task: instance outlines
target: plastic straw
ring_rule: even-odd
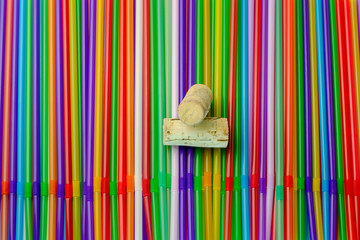
[[[144,210],[146,229],[147,236],[148,240],[152,240],[153,238],[152,218],[151,209],[150,177],[150,163],[151,159],[150,156],[150,44],[149,40],[150,36],[149,13],[149,0],[144,0],[143,3],[143,117],[143,127],[142,125],[143,133],[143,167],[142,165],[143,173],[142,172],[143,180],[143,192]],[[176,12],[171,16],[175,17],[177,11],[178,13],[178,8],[176,8]],[[177,97],[177,92],[171,96],[173,97]],[[172,197],[173,200],[178,200],[178,197]],[[178,206],[176,206],[176,209],[171,208],[173,212],[173,210],[178,210]],[[173,161],[173,167],[176,167],[175,161]],[[171,79],[175,82],[176,76]],[[172,64],[172,67],[176,67],[177,65]],[[176,6],[175,1],[172,7]],[[178,89],[171,88],[175,91]],[[172,155],[176,152],[172,151]],[[176,183],[172,180],[172,184]],[[171,223],[174,222],[172,218]],[[178,232],[174,230],[175,234]],[[174,190],[173,186],[171,190]],[[172,229],[170,232],[173,233]],[[174,74],[174,71],[171,72]]]
[[[119,27],[120,32],[119,39],[119,80],[122,79],[119,83],[119,100],[118,104],[119,108],[118,117],[118,121],[119,126],[118,131],[118,196],[118,206],[119,226],[118,224],[119,232],[119,239],[126,239],[126,116],[126,73],[126,69],[127,65],[126,58],[126,1],[121,1],[119,7],[119,14],[120,18]]]
[[[102,166],[102,131],[103,121],[102,117],[103,109],[103,68],[104,48],[103,50],[104,42],[104,1],[97,1],[96,12],[96,49],[95,72],[95,107],[94,130],[94,190],[93,188],[94,194],[94,235],[96,240],[100,240],[102,235],[101,222],[101,188]]]
[[[213,227],[212,204],[211,181],[212,164],[211,159],[211,149],[204,149],[203,159],[204,179],[203,177],[204,198],[204,219],[205,231],[205,235],[207,239],[213,239]],[[212,70],[211,62],[212,58],[210,48],[211,50],[211,44],[210,39],[211,35],[210,16],[210,1],[203,1],[203,11],[204,23],[202,35],[203,35],[203,74],[204,84],[210,88],[211,88]]]
[[[295,211],[297,214],[298,232],[296,236],[294,232],[294,236],[300,239],[306,239],[306,233],[307,225],[305,224],[306,220],[305,213],[306,215],[305,198],[305,140],[305,128],[304,91],[304,58],[303,35],[303,25],[302,20],[303,16],[302,1],[298,0],[296,2],[296,81],[296,89],[297,121],[297,141],[298,147],[297,156],[297,160],[298,191],[293,194],[297,194],[298,202],[297,207]]]
[[[249,95],[250,91],[248,91],[249,87],[249,65],[250,63],[248,59],[249,58],[249,54],[248,41],[248,34],[250,34],[248,27],[248,1],[241,1],[241,12],[240,16],[241,20],[241,31],[239,39],[241,39],[241,44],[240,48],[241,56],[241,108],[240,106],[241,112],[241,157],[241,200],[243,232],[242,238],[245,240],[251,239],[250,226],[249,194],[249,158],[250,160],[249,151],[249,139],[249,122],[249,105],[248,101],[250,100]],[[234,161],[234,169],[236,167]]]
[[[109,93],[111,96],[110,103],[111,107],[110,112],[110,150],[109,148],[110,168],[109,190],[110,198],[110,216],[111,239],[117,240],[119,238],[118,219],[117,183],[118,155],[118,103],[119,99],[118,95],[119,78],[119,33],[119,1],[114,1],[110,10],[112,10],[112,20],[110,17],[110,21],[109,25],[112,36],[110,33],[111,41],[109,38],[111,49],[111,59],[109,59],[111,69],[109,70],[111,75],[111,92]],[[112,30],[111,29],[111,24],[112,26]]]
[[[56,239],[64,239],[64,204],[65,186],[64,188],[65,176],[64,168],[65,164],[64,145],[64,99],[63,82],[64,78],[63,65],[63,44],[62,37],[63,39],[62,7],[61,2],[57,1],[55,4],[55,39],[56,51],[55,49],[56,58],[55,63],[56,61],[56,125],[57,161],[57,191],[56,214]]]
[[[136,7],[135,11],[136,15],[135,38],[135,100],[135,239],[142,240],[143,238],[143,213],[142,190],[142,186],[141,182],[142,176],[142,134],[142,103],[143,105],[142,98],[142,48],[143,44],[142,35],[142,17],[143,12],[142,1],[136,1]]]
[[[69,9],[68,2],[63,0],[62,5],[62,10],[63,18],[62,16],[63,26],[63,53],[64,65],[63,63],[64,71],[63,89],[64,91],[64,139],[65,171],[65,215],[66,235],[68,239],[73,239],[73,204],[72,200],[73,195],[72,186],[72,153],[71,148],[72,144],[71,137],[71,119],[70,78],[70,63],[69,40],[69,14],[68,16]]]
[[[329,185],[330,199],[329,234],[328,234],[330,239],[335,239],[336,234],[337,222],[337,204],[336,181],[336,169],[335,148],[334,127],[333,90],[332,76],[331,57],[330,29],[329,22],[329,11],[328,13],[329,6],[328,1],[323,0],[322,4],[324,23],[324,42],[325,78],[326,92],[327,124],[328,140],[329,162],[329,179],[330,177]]]
[[[317,239],[323,239],[323,227],[322,214],[320,186],[320,175],[321,177],[320,168],[320,152],[319,141],[320,143],[319,134],[319,120],[318,87],[318,79],[316,51],[316,38],[315,15],[315,5],[314,0],[309,0],[309,30],[310,40],[309,44],[310,48],[311,91],[311,109],[312,131],[312,158],[313,162],[312,166],[313,174],[313,180],[314,208],[316,225]]]
[[[11,93],[11,84],[12,50],[13,44],[12,40],[13,28],[13,1],[9,0],[7,3],[6,14],[6,27],[4,32],[5,34],[5,50],[4,69],[3,82],[3,95],[1,96],[3,101],[3,110],[2,114],[3,119],[1,127],[2,127],[2,134],[0,138],[2,138],[2,147],[1,145],[2,153],[2,169],[1,210],[1,239],[8,239],[8,227],[9,203],[8,199],[9,191],[9,172],[10,150],[10,123]]]
[[[4,82],[3,77],[4,79],[4,71],[5,53],[4,51],[6,38],[5,40],[6,22],[6,1],[2,1],[0,7],[0,11],[1,15],[0,20],[0,31],[1,29],[0,38],[0,44],[1,48],[0,53],[0,65],[1,63],[0,72],[0,91],[1,97],[4,93],[3,92],[4,85],[3,87]],[[3,126],[3,97],[0,98],[0,99],[0,126]],[[0,147],[1,145],[0,152],[0,160],[2,163],[2,149],[3,143],[2,145],[3,137],[2,139],[3,133],[3,128],[1,128],[0,131]],[[0,164],[0,170],[2,170],[2,164]],[[2,171],[0,171],[0,179],[1,177]]]
[[[202,197],[203,189],[202,185],[203,167],[203,158],[202,154],[204,149],[199,148],[195,148],[194,165],[194,184],[195,224],[195,239],[203,239],[205,235],[204,231],[203,216],[203,195]],[[196,59],[195,76],[195,80],[196,84],[203,84],[204,72],[203,61],[204,63],[204,51],[203,44],[204,38],[203,34],[204,30],[204,10],[203,6],[204,4],[203,0],[199,0],[196,4]]]
[[[19,23],[19,73],[18,77],[19,81],[18,86],[18,142],[17,181],[17,207],[16,220],[17,218],[16,227],[16,239],[23,239],[24,209],[24,185],[25,179],[26,141],[26,92],[26,46],[27,48],[26,39],[26,26],[27,28],[26,22],[27,18],[26,17],[26,1],[20,1],[19,14],[20,14]]]
[[[10,150],[9,173],[9,212],[8,219],[9,217],[8,235],[9,239],[15,239],[16,235],[16,203],[17,165],[17,119],[18,81],[18,56],[19,16],[19,1],[15,1],[13,7],[13,38],[11,79],[11,108],[10,112],[11,116],[10,129]],[[33,70],[34,78],[33,87],[34,93],[38,93],[39,79],[39,49],[38,45],[39,41],[39,34],[38,28],[33,28],[33,35],[34,33],[33,41],[34,45],[33,52],[34,61],[33,62]],[[38,208],[34,208],[34,224],[36,219],[38,224],[39,224],[39,213],[40,207],[39,196],[34,197],[33,201],[34,205],[37,203]],[[39,136],[39,121],[33,120],[33,131],[33,137]],[[39,119],[38,109],[39,105],[39,95],[36,95],[37,101],[33,101],[34,104],[33,109],[34,115]],[[33,157],[36,153],[39,154],[39,141],[33,141]],[[40,168],[39,163],[39,157],[34,159],[33,164],[37,163],[38,165],[37,171]],[[34,226],[34,234],[39,232],[39,225],[36,226]],[[39,170],[36,175],[34,175],[34,180],[37,179],[39,183]],[[34,9],[38,10],[38,2],[34,1]],[[39,21],[39,17],[34,18],[34,22]]]
[[[40,3],[40,31],[41,61],[40,90],[40,142],[40,158],[41,164],[40,168],[41,172],[41,181],[40,185],[41,189],[41,197],[40,204],[41,202],[40,217],[40,239],[46,239],[47,235],[48,211],[48,161],[49,151],[48,142],[49,144],[48,113],[49,108],[48,105],[48,39],[48,3],[45,1]]]
[[[266,198],[266,239],[270,240],[271,236],[271,230],[273,209],[274,195],[275,164],[275,128],[274,130],[275,122],[275,56],[275,0],[268,0],[268,17],[266,21],[267,27],[268,40],[267,45],[267,75],[266,77],[268,82],[267,95],[267,157],[266,155],[267,160],[266,175],[267,173]]]
[[[223,10],[222,12],[223,5],[222,1],[215,1],[215,30],[214,53],[214,113],[214,117],[221,117],[221,101],[222,87],[221,83],[222,65],[222,23],[223,17],[222,19]],[[213,161],[213,229],[214,239],[220,238],[220,222],[221,214],[220,216],[221,202],[220,198],[221,182],[221,149],[214,149],[213,152],[214,156]]]
[[[185,96],[186,90],[186,58],[185,54],[186,50],[186,0],[180,0],[179,7],[179,101],[180,103]],[[186,230],[186,159],[186,147],[179,147],[179,239],[183,240],[187,239]]]
[[[339,72],[338,43],[336,23],[335,0],[331,0],[329,3],[330,33],[331,39],[332,69],[333,83],[334,115],[335,144],[336,152],[336,171],[338,200],[338,213],[339,217],[338,219],[340,236],[343,240],[347,237],[346,224],[346,220],[344,191],[343,152],[342,144],[341,111],[340,93],[339,78]]]
[[[275,50],[276,48],[275,57],[275,110],[276,108],[275,117],[275,144],[276,148],[275,150],[276,178],[276,184],[275,197],[276,209],[273,211],[276,212],[276,240],[284,240],[284,204],[283,175],[283,109],[283,94],[282,55],[282,0],[276,0],[275,18]]]
[[[101,210],[102,235],[102,239],[110,239],[111,233],[110,227],[111,222],[110,219],[110,197],[109,193],[110,171],[110,152],[111,130],[111,108],[112,84],[111,80],[112,56],[112,23],[113,1],[109,0],[111,1],[106,1],[105,11],[105,30],[104,71],[104,100],[103,131],[102,154],[102,160],[103,158],[102,167],[102,191],[101,204],[102,212]]]

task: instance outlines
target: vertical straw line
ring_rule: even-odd
[[[222,56],[222,11],[223,5],[222,1],[215,1],[215,27],[214,54],[214,117],[221,117],[221,88],[222,60],[221,62]],[[214,239],[220,239],[220,214],[221,202],[220,198],[221,182],[221,149],[214,149],[213,152],[214,156],[213,161],[213,227]]]
[[[276,239],[280,240],[284,240],[284,212],[283,167],[283,101],[283,88],[282,51],[283,42],[282,41],[282,0],[276,0],[276,6],[275,13],[276,11],[275,22],[275,50],[276,48],[275,57],[275,107],[276,111],[275,116],[275,142],[276,150],[275,148],[276,178],[276,188],[275,192],[276,208],[274,212],[276,211]]]
[[[213,240],[213,223],[212,208],[211,177],[212,168],[211,155],[211,149],[204,149],[203,154],[203,162],[204,176],[203,180],[204,194],[203,198],[204,200],[204,217],[205,233],[206,239]],[[211,60],[211,44],[210,40],[211,36],[210,11],[210,0],[203,0],[203,15],[204,19],[203,34],[203,51],[203,75],[204,83],[207,87],[211,88],[212,71]]]
[[[70,88],[71,110],[71,126],[72,148],[72,172],[73,194],[73,236],[75,240],[81,239],[80,238],[80,187],[79,150],[79,134],[78,127],[79,129],[78,112],[78,95],[77,74],[76,35],[76,4],[74,0],[69,3],[69,37],[70,75]]]
[[[3,103],[3,109],[2,116],[0,115],[3,119],[1,127],[2,129],[2,134],[0,137],[2,140],[1,152],[2,156],[2,174],[1,205],[1,239],[8,239],[8,231],[9,201],[8,197],[9,193],[9,175],[10,153],[10,124],[11,92],[12,84],[11,79],[12,57],[12,53],[13,43],[15,46],[13,39],[13,1],[9,0],[7,3],[6,14],[6,24],[4,34],[5,32],[5,47],[4,70],[4,75],[2,75],[3,79],[3,93],[1,96]]]
[[[143,47],[142,24],[143,8],[141,0],[136,2],[135,14],[136,12],[135,21],[136,24],[135,29],[135,240],[143,240],[143,211],[142,190],[142,186],[141,182],[142,176],[142,159],[143,155],[142,150],[142,138],[143,134],[142,127],[142,103],[143,105],[142,98],[142,61],[142,45]]]
[[[81,7],[81,2],[80,0],[76,0],[76,25],[77,29],[78,29],[76,33],[77,51],[76,50],[77,58],[77,66],[79,70],[77,71],[78,93],[78,104],[79,120],[78,118],[79,126],[79,163],[80,181],[82,181],[83,177],[83,158],[84,160],[83,153],[83,140],[83,131],[82,127],[83,119],[82,121],[83,116],[82,115],[83,111],[82,102],[82,73],[83,75],[82,68],[82,51],[81,47],[82,39],[81,34],[82,36],[81,27],[81,11],[82,11]],[[83,189],[83,184],[80,183],[80,194],[82,195],[84,190]],[[83,212],[82,209],[82,203],[81,206],[81,212]]]
[[[177,116],[177,109],[179,101],[179,34],[179,0],[173,0],[171,8],[171,51],[171,91],[171,117],[176,118]],[[179,168],[179,147],[173,146],[171,150],[171,196],[170,229],[170,239],[174,240],[178,239],[179,235]],[[145,52],[147,53],[144,46],[144,58],[146,57]],[[144,83],[144,96],[146,96],[145,87]],[[148,26],[144,26],[144,29],[148,29]],[[145,76],[149,77],[148,75],[144,75],[144,80],[145,82]],[[144,69],[144,72],[148,73],[148,68],[146,72]],[[145,122],[147,118],[144,117]],[[144,126],[144,133],[145,131],[145,124]],[[144,7],[144,10],[148,9]],[[148,117],[148,113],[146,116]],[[144,61],[145,64],[145,58]],[[145,146],[144,149],[145,152]]]
[[[320,170],[320,149],[319,142],[320,144],[319,129],[319,114],[318,91],[318,73],[316,53],[317,52],[316,39],[315,14],[315,4],[314,0],[309,0],[309,22],[310,44],[310,53],[311,75],[311,108],[312,114],[312,139],[313,175],[313,186],[314,204],[316,227],[317,239],[323,239],[323,226],[322,215],[320,185],[321,180],[320,179],[321,175]]]
[[[56,196],[57,174],[57,155],[56,114],[56,73],[55,38],[55,2],[50,0],[49,5],[49,20],[48,24],[49,28],[49,90],[49,226],[48,239],[56,239]]]
[[[335,0],[329,0],[329,14],[330,26],[331,48],[332,72],[333,79],[332,80],[333,87],[334,111],[334,122],[336,158],[336,169],[337,191],[338,196],[337,197],[339,213],[339,221],[338,219],[340,236],[343,240],[347,237],[346,224],[346,216],[344,192],[343,159],[342,133],[341,110],[339,78],[339,63],[338,44],[336,24],[337,23],[336,16],[335,4]]]
[[[102,173],[102,184],[101,189],[102,195],[101,200],[102,236],[101,234],[102,239],[109,239],[111,235],[110,224],[111,224],[110,215],[110,197],[109,192],[110,170],[110,162],[111,120],[111,101],[112,81],[111,77],[112,63],[112,22],[113,0],[108,0],[110,1],[106,1],[105,10],[105,24],[104,67],[104,95],[103,126],[102,156],[103,160]]]

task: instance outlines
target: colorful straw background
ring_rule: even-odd
[[[313,240],[360,239],[360,0],[83,0],[0,0],[0,239],[141,240],[192,240],[309,239]],[[177,107],[193,84],[204,84],[213,91],[212,108],[208,116],[228,118],[229,142],[226,149],[199,148],[163,145],[163,118],[178,118]]]

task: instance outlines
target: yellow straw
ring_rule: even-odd
[[[355,66],[354,70],[356,98],[357,113],[358,129],[358,135],[360,140],[360,64],[359,48],[358,23],[357,8],[357,4],[356,0],[350,0],[351,21],[352,33],[352,38],[354,58],[354,66]],[[359,149],[360,147],[360,141],[359,142]]]
[[[69,31],[70,53],[70,79],[71,111],[71,129],[72,151],[72,171],[73,193],[73,240],[80,240],[80,235],[81,223],[80,218],[81,214],[80,212],[81,208],[80,189],[80,170],[79,147],[79,129],[78,92],[77,69],[77,60],[76,31],[77,33],[76,24],[76,1],[69,1]]]
[[[204,179],[203,183],[204,187],[204,196],[203,200],[204,204],[204,217],[205,223],[202,225],[205,225],[205,231],[206,239],[211,240],[213,239],[213,222],[212,207],[211,184],[211,173],[212,169],[211,156],[211,149],[204,149],[203,165],[204,171]],[[205,0],[203,6],[204,28],[203,32],[204,34],[203,41],[204,39],[203,45],[204,49],[203,54],[203,66],[204,66],[203,70],[204,84],[210,88],[211,88],[211,54],[210,47],[211,49],[210,42],[210,0]]]
[[[214,117],[221,117],[221,85],[222,63],[222,1],[216,1],[215,6],[215,40],[214,63]],[[213,186],[213,227],[214,239],[220,239],[220,201],[221,179],[221,149],[218,148],[214,149]]]
[[[95,109],[94,152],[94,232],[95,240],[100,240],[102,235],[101,230],[101,188],[102,166],[102,127],[103,85],[103,67],[104,25],[104,1],[101,0],[97,1],[96,20],[96,51],[95,84]]]
[[[311,73],[311,92],[312,130],[312,134],[313,172],[313,187],[314,199],[315,217],[317,236],[317,240],[323,240],[323,230],[322,213],[321,204],[320,181],[321,176],[320,171],[320,160],[319,133],[318,92],[318,76],[317,72],[316,41],[315,13],[315,5],[314,0],[309,0],[309,11],[310,45],[310,51]]]

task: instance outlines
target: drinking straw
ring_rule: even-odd
[[[352,34],[352,48],[353,52],[354,70],[355,89],[356,103],[356,109],[357,125],[360,126],[360,59],[359,44],[358,23],[358,12],[356,0],[349,0],[348,2],[350,9],[351,26]],[[360,138],[360,129],[358,126],[358,138]]]
[[[82,108],[81,120],[82,124],[81,130],[82,134],[82,159],[83,157],[82,166],[82,204],[82,215],[81,232],[81,236],[85,238],[87,237],[87,219],[86,202],[87,204],[86,191],[87,175],[86,171],[88,158],[87,154],[88,138],[88,130],[87,123],[89,115],[88,114],[88,93],[89,71],[89,53],[88,49],[89,45],[89,30],[88,26],[89,22],[88,15],[89,17],[89,10],[88,1],[81,1],[81,37],[81,74],[82,92],[81,96]]]
[[[86,122],[87,133],[86,134],[88,139],[86,149],[86,166],[86,211],[86,232],[87,238],[92,240],[95,238],[94,219],[94,201],[93,197],[94,189],[93,190],[94,182],[94,160],[95,156],[94,145],[95,145],[94,138],[95,133],[94,129],[95,123],[95,111],[96,87],[96,82],[97,78],[96,73],[96,41],[97,43],[96,34],[96,24],[97,20],[96,15],[97,8],[96,1],[92,1],[90,4],[90,9],[89,40],[89,75],[87,99],[87,124]]]
[[[142,174],[143,178],[142,181],[143,193],[144,211],[146,227],[147,239],[152,240],[153,238],[152,218],[151,209],[150,178],[150,109],[150,44],[149,40],[150,36],[149,15],[149,0],[144,0],[143,3],[143,127],[142,125],[143,133],[143,164],[142,168],[143,170]],[[176,10],[172,16],[174,18],[179,9],[177,7]],[[178,176],[178,170],[171,176],[174,177]],[[177,97],[177,92],[171,95],[173,98]],[[173,200],[178,200],[178,196],[170,198]],[[175,0],[172,5],[173,9],[176,5]],[[179,209],[177,205],[174,210],[172,207],[172,211]],[[172,64],[173,69],[174,68],[179,65]],[[173,167],[176,167],[175,161],[173,161]],[[172,196],[175,189],[172,186]],[[171,81],[175,81],[175,77],[173,76]],[[172,233],[178,231],[173,230],[169,231]],[[177,112],[177,107],[172,109]],[[171,223],[176,222],[172,218]],[[174,25],[173,29],[179,25]],[[177,38],[172,38],[175,42]],[[172,150],[172,155],[176,153]],[[173,185],[177,181],[172,181]],[[173,86],[172,91],[176,90]],[[173,50],[172,56],[175,55]],[[175,217],[172,213],[171,215],[173,217]],[[176,219],[178,221],[178,214]],[[173,104],[176,101],[172,101]],[[174,44],[171,46],[174,47]],[[174,74],[174,71],[171,73]]]
[[[111,39],[109,39],[111,48],[111,53],[109,61],[111,74],[111,83],[108,84],[111,86],[110,94],[111,98],[109,104],[111,105],[110,110],[110,148],[109,150],[110,166],[109,193],[110,197],[110,229],[108,229],[109,233],[111,228],[111,239],[117,240],[119,238],[118,221],[118,216],[117,185],[118,148],[118,99],[119,73],[118,69],[119,63],[119,1],[116,1],[111,4],[110,11],[112,10],[112,20],[110,17],[110,21],[109,25],[111,34],[110,35]]]
[[[24,193],[25,171],[25,163],[26,155],[25,157],[26,143],[26,98],[26,92],[27,94],[26,87],[26,39],[27,35],[26,28],[26,1],[20,1],[19,14],[20,14],[19,21],[19,73],[18,77],[19,81],[18,90],[18,148],[17,189],[17,208],[16,217],[17,221],[16,226],[16,239],[23,239],[24,209]]]
[[[305,202],[305,138],[305,121],[304,98],[304,64],[303,60],[304,58],[303,35],[303,29],[302,16],[303,18],[302,1],[298,0],[296,2],[296,81],[296,86],[297,126],[297,142],[298,146],[297,157],[298,160],[297,165],[297,177],[298,175],[297,184],[298,189],[297,193],[298,203],[297,208],[294,213],[294,215],[296,211],[298,218],[297,220],[298,224],[298,234],[294,236],[300,239],[306,239],[306,219],[305,215],[306,211]]]
[[[101,210],[102,235],[102,239],[110,239],[111,230],[110,225],[111,224],[110,217],[110,197],[109,193],[110,171],[110,157],[111,115],[111,91],[112,85],[111,85],[112,49],[112,14],[113,2],[111,1],[106,1],[105,12],[105,29],[104,72],[104,103],[103,128],[102,157],[103,161],[102,174],[102,182],[101,189],[102,195],[101,202],[102,212]]]
[[[275,0],[268,0],[268,7],[267,32],[268,36],[267,51],[267,82],[268,80],[267,96],[267,157],[266,155],[267,160],[266,175],[267,173],[266,198],[266,239],[270,240],[271,236],[271,230],[273,209],[274,191],[275,167],[275,128],[274,130],[275,122],[275,61]]]
[[[205,235],[204,233],[203,216],[203,198],[202,194],[203,190],[202,185],[203,167],[202,169],[203,155],[202,157],[203,150],[200,148],[195,148],[194,163],[194,190],[195,228],[195,239],[203,239]],[[203,0],[196,1],[196,53],[195,80],[196,84],[203,84],[204,72],[203,64],[204,52],[203,45],[204,37],[203,39],[204,23],[204,18],[203,13],[204,9],[203,7],[204,3]]]
[[[323,231],[322,208],[321,204],[320,181],[321,183],[320,176],[321,176],[320,169],[320,152],[319,141],[320,143],[319,134],[319,120],[318,87],[318,77],[316,52],[316,38],[315,15],[315,5],[314,0],[310,0],[308,8],[309,10],[309,36],[310,56],[311,88],[311,109],[312,131],[312,157],[313,163],[312,167],[313,173],[313,181],[314,209],[317,235],[317,239],[323,239]]]
[[[210,33],[211,39],[210,43],[211,47],[211,53],[210,51],[211,57],[211,89],[214,89],[214,73],[215,69],[214,64],[215,46],[215,0],[210,0]],[[213,117],[214,113],[214,101],[213,99],[211,106],[211,114]]]
[[[40,78],[40,142],[40,173],[41,177],[40,188],[41,193],[40,208],[40,239],[46,239],[47,235],[48,211],[48,164],[49,148],[48,144],[49,140],[48,117],[48,109],[49,111],[48,102],[48,60],[49,62],[48,55],[48,1],[40,2],[40,42],[41,50],[40,48],[41,57],[40,64],[41,62],[40,71],[41,71]]]
[[[283,116],[283,96],[282,53],[282,9],[282,0],[277,0],[276,4],[275,13],[276,11],[275,20],[275,86],[275,110],[276,108],[275,117],[275,147],[276,145],[275,154],[276,176],[275,202],[276,206],[274,210],[276,213],[276,240],[284,240],[284,196],[283,189],[284,185],[283,180]]]
[[[11,116],[10,129],[10,140],[9,182],[9,211],[8,220],[9,224],[8,229],[9,232],[8,237],[12,240],[16,238],[16,204],[17,164],[17,121],[18,77],[18,59],[19,13],[19,1],[15,1],[13,5],[13,38],[11,80],[11,108],[10,112]],[[33,35],[34,33],[33,44],[34,42],[33,55],[34,59],[33,64],[33,74],[38,77],[39,71],[39,51],[38,43],[39,37],[37,28],[34,28]],[[39,121],[33,121],[33,132],[33,137],[38,136],[39,128]],[[33,154],[39,153],[39,141],[33,141]],[[34,208],[34,224],[36,219],[39,224],[39,211],[38,213],[39,208]],[[39,78],[34,77],[34,89],[34,93],[38,93],[38,88],[35,87],[39,85],[38,82]],[[35,195],[32,203],[40,205],[39,197]],[[34,113],[36,111],[35,104],[37,103],[36,107],[39,107],[38,94],[37,97],[37,101],[33,101],[34,104],[33,109]],[[39,170],[34,168],[34,172],[37,170],[37,178],[39,181]],[[34,1],[34,9],[38,6],[38,2]],[[34,158],[33,163],[38,162],[39,158]],[[34,22],[38,21],[39,17],[34,18]],[[36,232],[36,226],[34,226],[34,235]],[[37,110],[37,120],[39,115]],[[37,234],[38,230],[39,225],[37,225]]]
[[[332,79],[331,54],[330,32],[329,19],[329,6],[328,1],[322,1],[324,24],[324,35],[325,71],[326,97],[327,117],[326,116],[327,122],[328,141],[329,155],[329,174],[330,182],[329,180],[330,203],[330,214],[329,219],[330,229],[329,235],[330,239],[335,239],[336,234],[337,222],[337,209],[336,176],[335,142],[334,133],[334,129],[333,88]]]
[[[221,82],[222,72],[222,23],[223,17],[222,19],[223,10],[222,12],[223,5],[223,1],[215,1],[215,26],[214,57],[214,117],[221,117],[221,102],[222,86]],[[220,238],[220,222],[221,214],[220,216],[221,202],[220,194],[221,186],[221,149],[214,149],[213,152],[214,157],[213,158],[213,229],[214,239]]]
[[[336,19],[335,4],[335,0],[331,0],[329,3],[330,34],[331,39],[332,69],[333,83],[334,117],[335,143],[336,157],[336,171],[338,200],[339,229],[340,235],[343,240],[347,237],[346,228],[346,220],[344,191],[343,160],[342,136],[341,119],[341,108],[339,82],[339,64],[337,38]]]
[[[66,238],[73,240],[73,204],[72,199],[73,195],[72,184],[72,153],[71,148],[72,144],[71,133],[71,115],[70,82],[70,72],[69,31],[69,10],[68,1],[63,1],[62,4],[63,37],[63,55],[64,63],[63,61],[64,75],[63,85],[64,95],[64,155],[65,185],[65,212]]]
[[[221,44],[222,49],[221,62],[222,65],[221,70],[221,92],[222,90],[221,99],[221,117],[228,118],[228,93],[229,71],[229,49],[230,27],[230,9],[231,1],[225,0],[223,1],[222,16],[222,46]],[[220,203],[221,201],[220,210],[220,236],[224,238],[224,228],[229,226],[225,226],[225,195],[226,163],[226,149],[221,149],[221,196]]]
[[[8,209],[9,205],[8,199],[9,191],[9,172],[10,150],[10,126],[11,88],[11,73],[12,55],[12,51],[13,17],[13,1],[9,0],[7,3],[6,14],[5,44],[4,74],[3,77],[3,95],[0,97],[3,97],[3,118],[2,127],[3,129],[1,139],[2,137],[2,169],[1,208],[1,239],[8,239],[8,217],[9,213]]]
[[[165,55],[163,45],[164,47],[164,32],[163,9],[163,0],[157,0],[154,10],[155,16],[157,16],[156,21],[157,25],[155,28],[155,37],[156,41],[155,52],[157,60],[157,71],[158,77],[156,78],[158,82],[157,86],[158,92],[157,100],[157,105],[154,106],[158,108],[156,120],[158,124],[156,134],[156,145],[159,149],[158,153],[159,167],[159,197],[160,217],[160,221],[161,239],[168,239],[168,226],[166,192],[166,151],[165,146],[162,145],[163,140],[162,126],[163,122],[162,119],[164,119],[166,115],[165,96],[166,85],[165,74]]]
[[[136,1],[136,8],[135,10],[136,16],[135,24],[136,22],[135,31],[135,127],[135,170],[135,239],[142,240],[143,238],[143,213],[142,190],[142,186],[141,182],[142,176],[142,134],[142,103],[143,105],[142,98],[142,48],[143,44],[142,35],[142,16],[143,12],[142,1]]]
[[[204,201],[203,205],[204,209],[204,219],[205,233],[206,239],[213,240],[213,222],[212,209],[211,180],[212,165],[211,160],[211,149],[206,148],[203,152],[203,165],[204,175],[203,179],[204,197],[203,196]],[[210,1],[203,1],[203,24],[203,32],[199,34],[203,35],[203,74],[204,84],[210,88],[211,88],[212,70],[213,69],[211,63],[212,59],[211,50],[211,44],[210,40],[211,36],[210,11]],[[201,56],[198,57],[201,58]]]
[[[262,2],[261,17],[261,59],[261,63],[260,70],[261,68],[260,83],[260,126],[259,138],[260,136],[259,148],[260,152],[259,157],[259,230],[258,234],[260,239],[266,239],[266,203],[267,165],[267,107],[268,109],[267,100],[267,91],[268,87],[267,76],[267,72],[268,68],[267,63],[268,48],[267,44],[268,40],[268,29],[267,25],[268,17],[268,1],[266,0]]]
[[[126,73],[126,69],[127,65],[126,58],[126,1],[121,1],[119,7],[119,14],[120,18],[119,27],[120,32],[119,35],[119,97],[118,107],[119,105],[118,120],[119,127],[118,130],[118,170],[118,202],[119,206],[118,210],[119,222],[118,229],[119,227],[119,239],[126,239],[126,116]]]
[[[49,5],[49,38],[49,94],[49,168],[48,172],[49,176],[49,214],[48,239],[56,239],[56,197],[57,189],[56,191],[57,181],[57,167],[56,169],[57,161],[57,138],[56,131],[57,127],[56,100],[56,65],[55,40],[56,35],[55,34],[55,2],[50,0]]]
[[[3,82],[4,72],[4,67],[5,55],[4,51],[5,47],[5,43],[6,39],[5,40],[6,22],[6,1],[2,1],[0,7],[0,14],[1,12],[0,19],[0,31],[1,29],[0,38],[0,44],[1,48],[0,53],[0,65],[1,63],[0,72],[0,95],[1,93],[0,102],[0,126],[3,126],[3,96],[3,91],[4,85],[3,87],[4,81]],[[0,131],[0,146],[1,144],[0,161],[2,162],[2,134],[3,128],[1,128]],[[1,164],[0,164],[0,171],[3,165]],[[0,179],[1,177],[2,172],[1,170],[0,172]]]
[[[79,143],[79,122],[78,99],[77,70],[77,58],[76,51],[77,47],[76,42],[76,4],[73,0],[69,5],[69,32],[70,72],[70,88],[71,110],[71,117],[72,159],[72,173],[73,195],[73,236],[75,240],[80,239],[80,228],[81,230],[80,221],[81,200],[80,197],[80,169],[79,150],[80,152]]]
[[[260,84],[261,78],[260,74],[261,70],[261,0],[255,1],[254,30],[254,50],[253,73],[253,117],[252,136],[252,140],[251,169],[250,185],[251,191],[251,237],[257,239],[258,239],[259,228],[258,224],[259,214],[259,188],[259,154],[260,150],[259,146],[260,140],[260,97]]]
[[[354,62],[353,60],[354,58],[352,50],[352,34],[350,26],[351,25],[350,20],[351,15],[350,10],[349,1],[343,1],[344,9],[343,13],[344,13],[345,38],[346,46],[345,44],[346,56],[346,70],[348,75],[346,79],[347,79],[347,92],[346,96],[348,97],[347,111],[348,115],[349,131],[350,140],[349,149],[349,158],[345,158],[345,160],[352,161],[350,164],[352,171],[352,178],[353,184],[351,188],[355,189],[353,190],[355,210],[355,216],[356,222],[354,223],[358,232],[356,236],[360,236],[360,212],[359,179],[360,175],[359,170],[359,149],[358,147],[359,141],[357,133],[358,133],[358,128],[356,118],[356,107],[355,86]]]
[[[102,235],[101,222],[101,188],[102,166],[102,131],[103,121],[102,117],[103,109],[103,61],[104,55],[103,51],[104,41],[104,1],[97,1],[96,10],[96,44],[95,77],[95,107],[94,130],[94,191],[94,236],[96,240],[100,240]]]
[[[231,239],[232,234],[232,212],[233,207],[232,205],[233,195],[232,191],[233,191],[234,152],[235,118],[235,105],[236,77],[237,63],[236,65],[237,51],[237,17],[238,3],[236,0],[231,2],[230,19],[230,29],[229,64],[229,70],[228,74],[229,86],[228,109],[229,128],[230,134],[229,144],[226,150],[226,168],[225,191],[225,209],[224,224],[225,222],[224,231],[224,239]]]
[[[240,49],[241,55],[241,108],[240,106],[241,112],[241,131],[241,151],[240,149],[241,155],[241,195],[242,223],[243,225],[242,230],[242,238],[245,240],[251,239],[250,225],[249,194],[249,158],[250,160],[249,151],[249,139],[249,121],[249,99],[250,101],[249,95],[250,91],[248,91],[250,82],[249,79],[249,64],[252,64],[249,60],[249,55],[251,51],[248,45],[248,34],[250,34],[248,27],[248,1],[241,1],[241,31],[240,35],[241,43]],[[234,161],[234,169],[236,167]]]
[[[181,0],[179,4],[179,101],[180,103],[185,96],[186,90],[186,53],[185,55],[186,49],[186,4],[186,0]],[[186,230],[186,159],[185,161],[186,153],[186,147],[179,147],[179,239],[183,240],[187,239]]]

